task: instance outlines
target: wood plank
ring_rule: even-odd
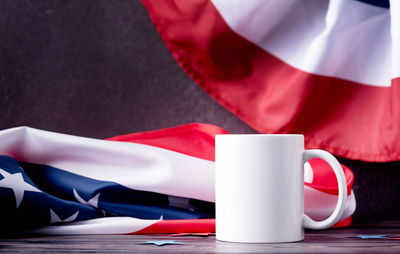
[[[172,253],[322,253],[396,253],[400,253],[400,240],[378,239],[372,239],[364,240],[356,238],[350,238],[351,236],[373,234],[386,234],[396,237],[400,237],[400,222],[386,222],[364,225],[357,225],[349,228],[341,229],[334,229],[319,231],[306,231],[304,241],[293,243],[261,244],[254,244],[232,243],[217,241],[214,236],[208,237],[183,236],[177,237],[170,235],[93,235],[71,236],[31,236],[7,237],[0,239],[0,253],[41,253],[45,252],[60,253],[82,252],[89,253],[157,253],[161,252]],[[173,240],[185,243],[185,245],[168,245],[164,246],[146,245],[138,244],[149,240]]]

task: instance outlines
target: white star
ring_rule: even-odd
[[[90,199],[91,200],[86,201],[78,194],[75,188],[73,188],[73,192],[74,196],[78,202],[82,204],[91,206],[98,209],[98,204],[100,193],[99,193]],[[106,211],[99,209],[102,212],[103,216],[106,216]]]
[[[75,212],[74,214],[67,218],[63,220],[61,219],[60,218],[51,208],[50,210],[50,217],[51,215],[50,223],[55,223],[66,222],[70,222],[74,221],[77,217],[79,213],[79,211]]]
[[[82,204],[88,205],[93,207],[98,208],[98,202],[100,194],[101,193],[99,193],[90,199],[91,200],[86,201],[78,194],[75,188],[73,188],[73,193],[76,200]]]
[[[0,169],[0,173],[4,178],[0,180],[0,187],[9,188],[13,190],[15,197],[16,203],[16,207],[17,209],[22,201],[24,194],[25,191],[40,192],[42,191],[38,189],[30,184],[25,182],[21,173],[19,173],[11,174],[1,168]]]

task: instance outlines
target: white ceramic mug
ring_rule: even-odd
[[[304,150],[304,135],[291,134],[225,134],[216,136],[215,164],[216,170],[216,240],[235,242],[260,243],[287,242],[300,241],[304,239],[304,228],[317,229],[326,229],[338,222],[344,210],[347,196],[347,187],[343,169],[337,160],[328,152],[316,149]],[[324,220],[317,222],[304,214],[304,163],[313,158],[320,158],[326,161],[333,169],[337,177],[339,190],[337,206],[331,216]]]

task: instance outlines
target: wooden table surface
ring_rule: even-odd
[[[162,252],[177,253],[340,253],[400,253],[400,239],[366,239],[352,238],[352,236],[363,235],[378,235],[383,234],[393,238],[400,237],[400,222],[397,221],[393,222],[383,222],[360,225],[355,225],[351,227],[342,229],[334,229],[319,231],[305,231],[305,241],[293,243],[267,244],[248,244],[221,242],[216,240],[214,236],[203,237],[197,236],[148,235],[92,235],[70,236],[36,236],[4,237],[0,239],[0,253],[158,253]],[[168,245],[160,246],[139,244],[146,241],[160,241],[163,240],[172,240],[184,243],[184,245]]]

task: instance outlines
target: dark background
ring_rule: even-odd
[[[0,12],[0,130],[18,126],[28,126],[51,131],[101,139],[121,134],[164,128],[194,122],[210,123],[220,126],[233,133],[256,133],[253,130],[214,101],[186,75],[171,56],[152,24],[145,9],[139,0],[94,1],[84,0],[77,1],[11,0],[2,0]],[[400,178],[399,162],[385,163],[369,163],[338,158],[342,163],[350,167],[355,175],[354,189],[357,201],[357,209],[353,218],[355,222],[400,219],[400,207],[398,203],[400,187],[397,183]]]

